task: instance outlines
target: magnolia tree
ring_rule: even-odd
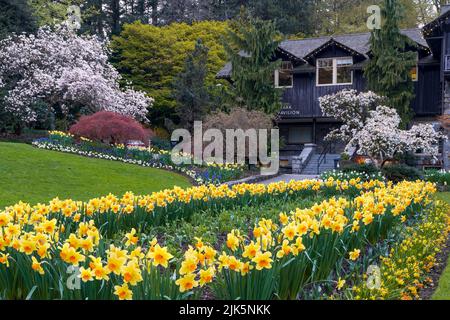
[[[431,124],[422,124],[414,125],[408,130],[399,129],[401,120],[395,109],[380,105],[385,100],[372,92],[358,93],[354,90],[345,90],[334,94],[319,98],[320,105],[324,115],[332,117],[343,123],[340,127],[327,135],[326,140],[339,139],[347,143],[346,150],[352,147],[358,148],[358,154],[370,156],[378,166],[382,166],[386,160],[391,159],[397,155],[420,150],[425,154],[436,156],[438,152],[438,143],[443,136],[438,132],[436,132]]]
[[[121,78],[119,74],[108,61],[108,54],[107,43],[101,41],[95,37],[77,35],[61,24],[53,29],[46,27],[39,29],[36,35],[30,34],[16,35],[0,41],[0,88],[7,91],[5,99],[5,109],[23,122],[28,123],[37,121],[37,116],[36,104],[44,102],[52,112],[56,110],[64,115],[81,109],[83,113],[92,113],[102,110],[116,112],[142,121],[146,121],[147,108],[151,106],[153,101],[142,92],[136,91],[128,86],[122,90],[119,84]]]

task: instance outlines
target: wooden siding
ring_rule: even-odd
[[[415,115],[420,116],[425,116],[441,114],[442,110],[442,101],[440,75],[440,65],[432,65],[434,66],[419,67],[419,77],[417,82],[414,82],[415,92],[416,96],[412,104]]]
[[[320,109],[318,98],[325,95],[335,93],[344,89],[355,89],[359,91],[366,91],[366,83],[361,70],[355,70],[353,76],[353,85],[323,86],[316,86],[316,73],[300,74],[294,74],[294,84],[293,88],[284,90],[282,101],[284,106],[280,113],[281,119],[310,118],[319,118],[323,116]],[[412,104],[415,115],[420,116],[441,114],[441,101],[440,70],[439,66],[421,66],[419,69],[419,81],[414,83],[416,96]]]
[[[314,73],[294,75],[294,86],[290,89],[286,89],[283,95],[282,100],[284,107],[280,113],[281,117],[286,119],[299,118],[322,117],[318,99],[320,97],[328,94],[332,94],[345,89],[355,89],[359,91],[363,90],[365,86],[365,82],[360,71],[354,71],[353,80],[353,85],[321,86],[316,86],[316,74]]]

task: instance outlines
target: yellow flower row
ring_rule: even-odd
[[[398,244],[394,245],[388,256],[381,257],[380,271],[378,283],[378,287],[369,287],[367,281],[364,281],[359,285],[352,288],[351,289],[356,299],[401,299],[405,300],[420,299],[419,290],[425,286],[432,284],[431,279],[426,276],[436,264],[436,256],[445,244],[450,230],[450,222],[449,207],[438,201],[433,209],[428,216],[423,218],[416,228],[409,227],[406,231],[406,238]],[[362,278],[367,280],[367,275]]]
[[[238,184],[230,188],[226,185],[216,186],[212,185],[193,187],[186,189],[177,187],[153,193],[149,195],[138,196],[129,191],[119,198],[111,194],[107,196],[92,199],[86,202],[77,201],[70,199],[62,200],[55,198],[47,204],[38,204],[34,206],[21,202],[6,208],[4,212],[0,212],[0,227],[7,224],[8,217],[16,217],[24,219],[23,223],[27,223],[28,218],[32,220],[43,214],[54,213],[62,213],[65,217],[70,217],[75,221],[79,221],[83,215],[92,217],[96,214],[111,212],[118,215],[130,215],[140,209],[152,214],[157,209],[165,209],[168,205],[176,203],[178,207],[182,205],[191,205],[195,202],[208,203],[217,200],[228,200],[233,201],[237,198],[247,195],[252,197],[291,194],[304,191],[319,191],[326,188],[331,188],[341,192],[352,188],[363,191],[369,190],[379,187],[389,187],[390,185],[376,180],[365,182],[357,180],[343,181],[328,179],[327,181],[311,180],[272,183],[267,186],[262,184]],[[432,184],[426,184],[426,189],[434,188]]]
[[[247,275],[251,270],[271,269],[275,260],[297,256],[309,248],[304,245],[305,239],[319,237],[321,233],[327,230],[337,234],[342,234],[348,229],[350,234],[358,231],[361,226],[369,226],[374,220],[374,216],[380,216],[385,214],[388,207],[390,207],[389,214],[395,216],[403,214],[409,205],[413,203],[426,205],[429,201],[429,197],[435,190],[433,185],[421,182],[413,183],[404,182],[394,186],[377,189],[373,192],[365,193],[351,201],[344,198],[326,200],[307,209],[298,209],[287,214],[282,212],[279,216],[279,223],[263,219],[254,227],[251,238],[244,237],[239,230],[234,230],[227,235],[226,246],[232,253],[223,252],[215,261],[215,254],[210,254],[205,258],[205,250],[210,250],[199,238],[195,247],[190,247],[185,254],[179,273],[182,277],[176,281],[182,292],[212,282],[217,273],[225,269],[239,273],[243,276]],[[361,252],[360,248],[349,251],[349,259],[354,261],[358,259]],[[349,218],[347,209],[354,213],[353,217]]]
[[[45,265],[80,266],[80,277],[83,282],[100,281],[111,281],[111,274],[120,280],[115,287],[115,294],[121,299],[128,299],[133,297],[132,288],[144,281],[144,273],[151,272],[153,267],[170,268],[169,262],[174,257],[154,239],[149,243],[144,243],[137,237],[134,229],[124,237],[125,248],[116,247],[103,238],[98,226],[91,218],[95,212],[100,213],[110,210],[117,213],[133,214],[136,204],[151,211],[158,206],[176,201],[189,202],[193,200],[208,201],[217,198],[232,198],[246,194],[254,195],[282,193],[308,189],[317,190],[326,185],[339,188],[352,184],[362,189],[374,189],[351,200],[331,198],[306,209],[298,209],[288,214],[280,213],[279,222],[263,219],[256,224],[250,238],[244,236],[247,232],[236,230],[227,235],[226,243],[227,251],[220,254],[211,246],[204,244],[200,239],[186,251],[178,269],[179,278],[175,281],[182,293],[212,282],[224,270],[231,270],[245,276],[252,270],[268,270],[277,261],[286,257],[296,257],[309,248],[304,243],[328,231],[334,234],[357,233],[361,227],[371,225],[375,218],[388,212],[394,216],[402,215],[411,204],[426,204],[435,189],[433,184],[422,182],[406,182],[395,185],[372,182],[365,183],[340,181],[324,182],[311,180],[265,185],[237,185],[230,189],[226,186],[204,186],[187,189],[176,188],[139,197],[127,192],[121,199],[111,196],[93,199],[85,203],[68,200],[53,199],[48,205],[31,206],[22,203],[12,206],[0,213],[0,266],[8,268],[25,260],[17,256],[28,256],[31,269],[44,278],[48,271]],[[360,252],[354,249],[348,258],[356,260]],[[74,223],[66,224],[68,216]]]

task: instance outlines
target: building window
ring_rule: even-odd
[[[293,66],[291,62],[287,61],[283,61],[280,68],[281,69],[275,70],[275,87],[278,88],[292,88],[293,86]]]
[[[410,76],[413,82],[414,81],[418,81],[418,55],[417,53],[416,64],[413,68],[411,68],[410,72]]]
[[[345,85],[352,84],[353,76],[353,72],[351,68],[353,64],[353,57],[348,57],[344,58],[335,58],[317,59],[317,86],[332,85]]]
[[[288,144],[300,144],[311,143],[312,141],[312,127],[308,126],[301,126],[297,127],[290,127],[289,129],[288,140]]]

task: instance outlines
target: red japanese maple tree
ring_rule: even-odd
[[[148,145],[149,139],[152,135],[150,130],[145,128],[138,122],[132,118],[117,113],[106,111],[101,111],[92,115],[86,116],[82,116],[77,123],[70,128],[70,133],[78,137],[84,137],[96,141],[115,144],[121,143],[123,144],[130,140],[140,140],[146,145]]]

